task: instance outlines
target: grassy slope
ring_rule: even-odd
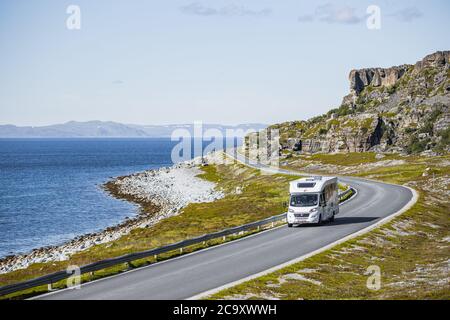
[[[367,234],[306,260],[260,278],[247,282],[214,295],[212,299],[231,298],[256,299],[383,299],[389,298],[398,299],[450,299],[450,270],[449,266],[450,250],[450,215],[449,189],[450,169],[449,164],[450,156],[435,158],[427,158],[409,157],[404,165],[375,168],[368,166],[366,170],[362,170],[356,175],[388,182],[408,185],[419,191],[420,195],[418,202],[412,209],[385,225]],[[374,162],[374,156],[370,154],[348,154],[335,157],[328,155],[314,155],[313,160],[328,164],[354,165],[362,162]],[[377,291],[367,290],[366,283],[368,276],[365,271],[372,265],[378,265],[381,269],[381,289]],[[422,176],[428,167],[428,176]]]
[[[116,241],[96,246],[72,256],[69,261],[35,264],[25,269],[16,271],[6,274],[0,275],[0,286],[36,277],[64,269],[69,265],[83,265],[99,260],[153,248],[172,243],[196,236],[259,220],[285,211],[283,204],[288,198],[288,182],[296,177],[279,175],[262,175],[256,170],[245,167],[239,164],[232,165],[212,165],[201,168],[205,172],[200,176],[205,179],[216,182],[218,187],[225,191],[226,197],[213,203],[207,203],[191,204],[185,208],[181,214],[164,220],[149,228],[136,229]],[[83,276],[83,282],[103,276],[120,272],[128,266],[120,266],[106,270],[97,272],[92,276]],[[150,203],[139,203],[144,210],[154,210],[154,206]],[[26,292],[45,292],[47,287],[40,287]],[[138,261],[135,265],[154,262],[153,257],[144,261]],[[240,188],[243,192],[236,192],[236,188]]]

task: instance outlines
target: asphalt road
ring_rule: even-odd
[[[263,271],[314,251],[362,229],[400,210],[412,199],[413,195],[409,188],[346,177],[339,180],[354,187],[358,192],[357,196],[341,206],[340,211],[334,222],[319,226],[306,226],[294,228],[282,227],[222,245],[128,272],[108,278],[85,284],[79,290],[63,290],[39,297],[37,299],[86,299],[90,300],[105,299],[185,299]]]

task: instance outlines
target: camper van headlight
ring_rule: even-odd
[[[295,211],[293,209],[289,209],[289,213],[294,213]]]
[[[317,212],[317,208],[313,208],[309,211],[312,213]]]

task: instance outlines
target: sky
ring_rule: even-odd
[[[140,124],[161,124],[202,122],[227,124],[250,123],[272,123],[308,119],[338,106],[349,90],[348,73],[353,69],[369,67],[388,67],[407,63],[411,64],[436,51],[450,49],[450,2],[446,0],[419,1],[415,0],[355,0],[351,1],[237,0],[177,0],[163,1],[141,0],[33,0],[0,0],[0,124],[31,125],[37,126],[72,121],[101,120]],[[367,8],[374,5],[380,9],[379,29],[367,27]],[[68,7],[74,5],[80,10],[80,20],[72,11],[67,13]],[[68,22],[80,21],[79,29],[68,28]]]

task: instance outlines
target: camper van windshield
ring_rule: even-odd
[[[305,207],[316,206],[318,203],[318,194],[301,194],[299,195],[292,195],[291,198],[290,205],[294,207]]]

